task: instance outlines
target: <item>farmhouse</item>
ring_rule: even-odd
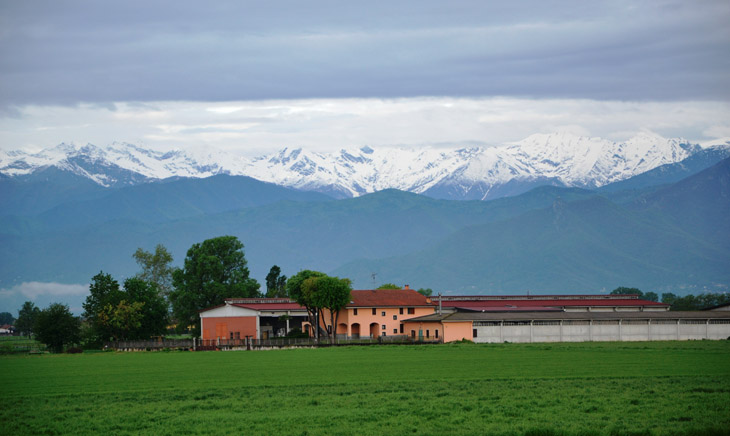
[[[445,296],[432,299],[407,288],[402,290],[352,290],[352,300],[338,315],[337,326],[328,325],[329,317],[325,312],[320,317],[320,335],[325,335],[335,327],[338,339],[376,338],[393,336],[422,341],[447,342],[465,339],[483,343],[510,342],[646,341],[655,340],[722,339],[730,338],[730,312],[724,310],[689,312],[669,312],[669,305],[640,299],[637,295],[531,295],[509,296]],[[265,339],[285,335],[296,327],[314,336],[314,330],[308,321],[307,310],[290,299],[226,299],[225,304],[200,311],[202,339]]]
[[[280,299],[261,298],[257,299],[226,299],[225,304],[200,311],[201,325],[201,335],[203,340],[228,339],[242,339],[249,337],[256,339],[266,339],[278,336],[284,336],[295,327],[315,335],[309,323],[306,309],[290,299]],[[403,334],[401,320],[435,313],[435,305],[430,298],[424,296],[411,289],[407,288],[402,290],[353,290],[351,302],[339,313],[336,333],[339,338],[377,337]],[[333,327],[327,324],[329,317],[324,312],[320,317],[320,335],[326,335]]]

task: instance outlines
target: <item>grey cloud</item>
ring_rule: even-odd
[[[445,96],[516,96],[521,97],[662,100],[706,99],[723,100],[730,98],[730,76],[726,59],[730,46],[730,6],[724,1],[684,2],[649,2],[636,5],[631,2],[532,2],[494,5],[481,2],[371,2],[360,4],[336,1],[292,2],[235,2],[206,5],[196,2],[44,2],[4,2],[0,8],[0,56],[0,106],[89,102],[189,100],[212,101],[314,98]]]

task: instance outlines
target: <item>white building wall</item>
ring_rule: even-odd
[[[682,320],[678,325],[677,320],[651,320],[651,324],[645,320],[623,320],[619,324],[618,320],[593,320],[590,324],[586,321],[565,321],[561,324],[543,323],[536,321],[531,324],[525,323],[504,322],[503,325],[481,325],[475,321],[474,328],[477,332],[477,336],[473,340],[478,343],[488,343],[511,342],[518,343],[541,342],[625,341],[674,340],[698,340],[707,339],[722,340],[730,338],[730,320],[712,320],[710,324],[705,320]]]

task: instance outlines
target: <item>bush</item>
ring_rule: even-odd
[[[308,334],[302,331],[298,328],[294,328],[285,336],[288,338],[308,338],[309,336]]]
[[[70,347],[72,348],[68,348],[66,351],[67,354],[76,354],[83,353],[83,349],[78,347]]]

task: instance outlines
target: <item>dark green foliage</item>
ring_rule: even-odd
[[[0,325],[10,324],[11,326],[15,321],[15,319],[10,312],[0,312]]]
[[[312,277],[304,281],[303,286],[305,294],[308,294],[313,306],[319,310],[326,309],[329,314],[331,330],[330,331],[330,338],[335,339],[338,322],[339,311],[345,307],[352,300],[351,293],[352,287],[349,279],[342,279],[335,277],[324,276],[322,277]]]
[[[127,301],[144,303],[140,310],[141,314],[141,318],[139,327],[127,333],[128,339],[149,339],[150,337],[163,335],[166,331],[168,323],[168,305],[165,300],[160,294],[155,284],[138,278],[132,278],[125,280],[124,285],[125,298],[129,300]]]
[[[643,292],[637,288],[619,287],[615,289],[609,294],[614,295],[629,295],[633,294],[637,295],[641,298],[643,296]]]
[[[85,339],[89,342],[100,346],[103,342],[111,339],[115,334],[111,326],[101,320],[100,315],[107,306],[116,307],[125,297],[124,293],[120,290],[119,283],[110,275],[102,271],[93,277],[89,289],[90,293],[83,304],[84,311],[82,315],[92,328],[88,335]]]
[[[16,320],[15,327],[18,333],[22,335],[29,336],[33,333],[36,320],[40,310],[33,302],[26,301],[19,311],[18,319]]]
[[[287,278],[285,275],[281,275],[281,269],[277,265],[273,265],[270,270],[266,277],[266,286],[267,288],[266,297],[270,298],[279,297],[286,297],[287,295],[286,284]]]
[[[392,283],[385,283],[376,288],[376,289],[381,290],[381,289],[386,290],[398,290],[402,289],[402,287],[394,284]]]
[[[427,297],[428,297],[432,296],[433,292],[433,290],[429,288],[420,288],[416,291],[419,293]]]
[[[691,294],[684,296],[678,296],[672,293],[662,293],[662,302],[671,305],[670,310],[675,311],[692,311],[701,310],[728,303],[730,303],[730,293],[704,293],[696,296]]]
[[[249,272],[243,250],[244,246],[235,236],[221,236],[196,243],[188,250],[183,269],[176,270],[173,275],[174,290],[169,294],[174,316],[180,331],[192,325],[194,333],[199,334],[198,310],[222,304],[225,298],[261,296],[258,282],[249,277]]]
[[[80,341],[80,320],[71,313],[68,306],[57,303],[53,303],[48,308],[41,310],[37,317],[34,327],[34,330],[37,340],[45,344],[51,350],[57,353],[61,353],[66,345],[75,344]]]
[[[101,272],[92,278],[90,293],[83,305],[85,319],[89,326],[84,335],[88,346],[101,346],[103,342],[112,339],[147,339],[153,336],[164,334],[168,323],[168,305],[154,283],[148,282],[136,277],[125,280],[123,290],[119,288],[119,283],[108,274]]]

